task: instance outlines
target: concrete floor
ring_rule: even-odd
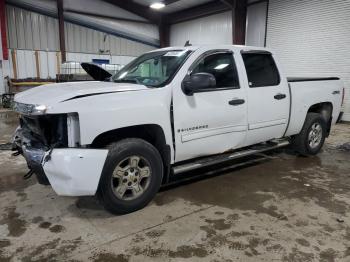
[[[0,150],[0,261],[194,261],[350,261],[350,152],[336,148],[340,145],[350,141],[350,125],[340,124],[335,127],[322,152],[316,157],[304,158],[281,152],[271,154],[258,163],[226,171],[219,176],[203,179],[162,190],[151,204],[143,210],[125,216],[114,216],[104,211],[93,197],[74,198],[57,196],[50,187],[41,186],[33,179],[24,181],[22,177],[26,172],[26,165],[22,157],[12,157],[10,151]],[[7,141],[16,124],[16,115],[2,113],[0,117],[0,141]]]

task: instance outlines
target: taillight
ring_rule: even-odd
[[[343,106],[345,97],[345,88],[343,88],[342,92],[343,90],[342,95],[342,99],[341,106]]]

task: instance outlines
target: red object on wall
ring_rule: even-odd
[[[5,4],[5,0],[0,0],[0,17],[1,35],[1,42],[2,46],[3,58],[4,60],[8,60],[8,55],[9,57],[7,45],[6,26],[6,21]]]

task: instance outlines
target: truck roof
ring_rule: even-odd
[[[214,45],[204,45],[184,46],[177,46],[169,47],[153,50],[150,52],[161,51],[165,51],[170,50],[168,51],[175,50],[189,50],[194,51],[199,49],[203,49],[203,51],[219,49],[236,49],[238,52],[243,51],[265,51],[273,53],[270,49],[263,47],[248,46],[242,45],[216,45],[212,44]]]

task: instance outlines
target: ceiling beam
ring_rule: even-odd
[[[166,5],[169,5],[176,2],[181,1],[179,0],[165,0],[162,2]]]
[[[72,9],[65,8],[64,11],[65,12],[74,13],[74,14],[90,16],[98,18],[108,19],[113,20],[117,20],[130,22],[141,23],[147,23],[151,24],[151,22],[147,21],[145,21],[133,19],[126,18],[113,16],[97,14],[95,14],[88,12],[80,11]]]
[[[225,4],[230,8],[234,8],[235,4],[235,0],[220,0],[221,2]],[[240,0],[236,0],[238,1]]]
[[[104,0],[104,1],[114,5],[120,7],[120,8],[132,13],[144,18],[153,23],[158,24],[159,24],[161,17],[160,13],[158,13],[154,11],[147,6],[147,7],[143,5],[137,3],[130,0]]]
[[[173,24],[182,22],[202,17],[208,16],[214,14],[219,13],[233,9],[226,4],[225,4],[220,0],[215,0],[217,1],[212,1],[207,3],[183,10],[173,13],[167,15],[167,19],[168,23]]]

